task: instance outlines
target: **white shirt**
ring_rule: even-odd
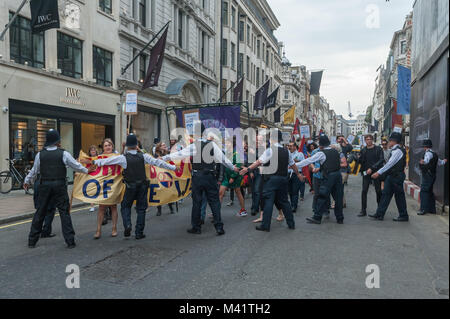
[[[296,152],[290,152],[291,155],[295,163],[301,162],[301,161],[305,159],[305,157],[303,153],[298,151],[294,151]],[[290,167],[288,170],[289,175],[293,173],[293,171]]]
[[[313,163],[318,162],[322,165],[326,160],[326,155],[322,151],[318,151],[317,153],[310,157],[305,159],[298,163],[296,163],[297,167],[300,169],[311,164],[315,164]],[[331,147],[327,147],[323,149],[331,149]]]
[[[424,163],[427,164],[428,164],[433,157],[433,152],[432,154],[431,150],[427,150],[425,153],[424,158]],[[444,160],[438,159],[438,166],[441,166],[445,165],[446,162]]]
[[[264,152],[259,158],[258,160],[263,164],[265,164],[270,161],[270,160],[273,156],[272,148],[268,147]],[[294,161],[292,153],[289,152],[289,165],[287,166],[291,167],[291,166],[295,165],[295,161]],[[282,145],[278,143],[275,143],[274,146],[282,148]]]
[[[402,159],[403,155],[403,153],[398,144],[391,149],[391,156],[387,163],[379,170],[378,171],[377,173],[381,174],[380,175],[384,173],[390,169]]]
[[[197,155],[196,143],[192,143],[185,148],[180,151],[163,156],[162,159],[164,161],[181,159]],[[213,151],[214,159],[216,163],[221,163],[229,169],[234,170],[235,167],[229,159],[223,153],[216,143],[210,142],[213,146]],[[201,138],[200,141],[206,142],[207,141]]]
[[[118,156],[113,156],[108,158],[95,160],[94,164],[99,166],[112,165],[119,165],[124,169],[128,168],[127,167],[127,163],[126,158],[123,154]],[[147,154],[143,154],[144,159],[145,163],[162,168],[175,171],[176,167],[177,166],[169,164],[164,161],[155,158]],[[137,154],[137,150],[130,150],[126,152],[132,154],[134,155]]]
[[[87,174],[88,172],[87,168],[85,168],[82,164],[78,162],[73,158],[71,154],[64,150],[63,155],[63,163],[67,166],[73,169],[77,172],[81,172]],[[33,167],[28,174],[25,179],[25,184],[29,184],[29,185],[33,183],[36,177],[40,172],[40,153],[38,153],[35,158]],[[44,148],[48,151],[53,151],[57,150],[57,146],[53,146]]]

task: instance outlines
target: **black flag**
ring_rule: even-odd
[[[31,16],[31,23],[32,33],[37,33],[51,29],[56,28],[60,28],[59,14],[58,7],[58,0],[31,0],[30,4]]]
[[[263,110],[267,99],[269,87],[269,84],[270,80],[269,80],[256,92],[255,97],[254,106],[254,110]]]
[[[323,72],[324,71],[320,71],[316,72],[312,72],[311,75],[310,94],[311,95],[319,95],[320,93],[320,89]]]
[[[268,97],[266,101],[265,107],[268,108],[272,108],[276,106],[276,104],[278,93],[280,87],[279,87],[271,93]]]
[[[281,120],[281,107],[279,108],[276,110],[275,109],[274,116],[274,123],[279,123]]]
[[[244,79],[242,78],[241,80],[234,89],[233,94],[233,102],[239,102],[243,100],[243,89]]]
[[[151,52],[150,60],[145,80],[143,85],[143,89],[151,87],[158,86],[158,82],[163,62],[167,35],[168,29],[167,27],[164,33],[152,49]]]

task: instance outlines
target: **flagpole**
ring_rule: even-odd
[[[148,47],[162,32],[164,30],[167,28],[171,21],[170,19],[157,34],[148,42],[144,48],[140,50],[138,54],[133,58],[133,60],[126,65],[125,68],[122,69],[121,74],[122,76],[126,71],[134,62]]]
[[[12,18],[9,22],[5,27],[5,28],[0,35],[0,41],[3,41],[4,39],[4,35],[5,35],[7,31],[13,23],[22,9],[23,7],[29,0],[23,0],[23,1],[17,10]]]

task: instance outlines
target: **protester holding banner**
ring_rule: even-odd
[[[95,236],[94,234],[94,239],[99,239],[101,236],[101,228],[104,223],[104,219],[107,209],[111,210],[112,226],[112,231],[111,236],[116,238],[117,234],[117,229],[118,213],[116,204],[112,205],[100,205],[99,206],[97,222],[97,228]],[[102,155],[114,154],[114,144],[112,140],[107,138],[103,141],[102,146],[103,151]],[[91,157],[95,157],[90,153]]]
[[[154,149],[154,153],[153,155],[157,158],[164,156],[170,153],[165,143],[161,142],[158,143],[157,143]],[[169,203],[168,205],[170,210],[170,214],[175,214],[174,208],[173,207],[173,203]],[[157,207],[157,215],[155,216],[161,216],[162,212],[162,206],[160,205],[158,206]]]
[[[76,247],[74,235],[75,236],[69,211],[70,207],[67,189],[67,170],[66,166],[68,166],[76,171],[86,174],[93,171],[93,167],[88,169],[84,167],[74,159],[70,153],[60,148],[60,135],[56,130],[52,129],[46,133],[46,141],[43,150],[36,155],[33,167],[26,177],[23,186],[26,190],[40,172],[41,177],[41,181],[39,186],[38,207],[33,219],[30,230],[28,244],[29,248],[35,248],[41,234],[44,220],[47,213],[49,204],[53,201],[58,209],[60,216],[63,234],[66,243],[68,248],[72,248]]]
[[[237,172],[240,171],[231,162],[214,142],[200,138],[179,152],[172,153],[163,157],[163,161],[187,158],[192,156],[192,195],[193,203],[191,217],[192,228],[186,231],[191,234],[201,234],[201,206],[203,194],[206,193],[207,199],[212,211],[217,235],[225,235],[221,218],[221,211],[215,166],[215,163],[222,163],[224,166]],[[196,122],[194,127],[201,126],[200,132],[202,137],[205,131],[205,127],[202,123]],[[203,156],[207,153],[210,156]],[[204,152],[205,148],[209,152]]]
[[[89,148],[89,152],[88,153],[90,157],[97,157],[99,155],[97,147],[95,145],[91,145]],[[91,203],[90,206],[91,206],[89,211],[92,212],[96,211],[95,210],[95,206],[94,203]]]
[[[299,196],[299,191],[301,195],[299,200],[304,201],[305,182],[299,179],[292,169],[290,167],[288,170],[289,177],[288,182],[288,187],[291,205],[292,211],[294,213],[296,213],[298,204]],[[289,146],[290,155],[295,163],[299,162],[305,158],[303,154],[297,150],[298,146],[296,143],[292,142],[288,144]]]
[[[144,230],[146,209],[148,208],[148,197],[147,199],[149,184],[145,169],[145,163],[170,170],[175,170],[176,166],[168,164],[161,160],[153,158],[150,155],[137,152],[138,142],[137,138],[134,134],[130,134],[126,139],[127,154],[91,161],[83,160],[81,163],[101,166],[110,165],[120,165],[124,170],[123,174],[126,187],[126,191],[121,204],[121,212],[125,229],[124,236],[129,238],[132,229],[131,216],[131,208],[135,200],[137,215],[135,233],[137,240],[145,238]]]

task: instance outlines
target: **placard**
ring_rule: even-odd
[[[307,139],[311,138],[310,130],[310,126],[308,125],[300,125],[300,136],[301,138],[305,137]]]
[[[199,121],[200,121],[200,115],[198,110],[192,110],[190,111],[184,111],[183,114],[183,125],[187,131],[189,135],[193,135],[194,133],[194,124]]]
[[[355,138],[354,136],[350,134],[347,138],[348,143],[351,144],[352,144]]]
[[[130,91],[126,91],[126,95],[125,112],[123,112],[127,115],[137,115],[138,113],[138,106],[137,102],[138,98],[138,91],[136,90],[128,90]]]

